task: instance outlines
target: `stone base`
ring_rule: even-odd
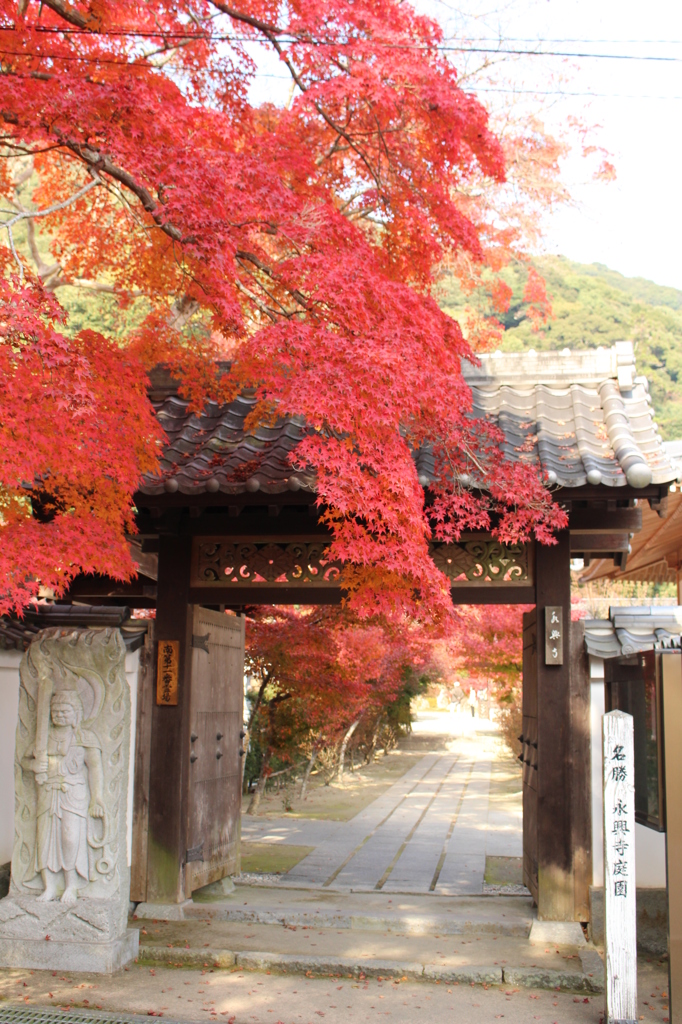
[[[14,894],[0,900],[0,967],[26,968],[111,973],[138,955],[139,937],[138,930],[127,930],[127,900],[125,905],[119,900],[81,899],[65,904],[58,901],[40,902],[33,896]]]
[[[173,921],[181,921],[187,919],[186,911],[190,910],[194,905],[192,898],[179,903],[171,904],[142,902],[137,905],[133,914],[134,919]]]
[[[37,900],[35,896],[14,893],[0,901],[0,939],[34,939],[40,941],[68,941],[100,943],[107,943],[118,940],[125,932],[127,925],[128,901],[99,899],[78,899],[70,903],[63,903],[59,900],[44,902]]]
[[[637,887],[636,895],[637,947],[642,951],[658,956],[666,955],[668,948],[668,897],[666,888]],[[604,945],[604,887],[590,887],[590,938],[597,945]]]
[[[139,942],[139,931],[131,928],[114,941],[100,943],[62,940],[0,938],[0,967],[7,968],[42,969],[75,972],[113,973],[138,956]]]
[[[532,924],[529,937],[530,943],[539,944],[550,944],[580,946],[587,944],[580,923],[567,921],[542,921],[535,919]]]
[[[192,901],[197,902],[219,900],[223,899],[235,892],[236,886],[230,877],[227,876],[219,880],[208,884],[196,890],[192,894]]]

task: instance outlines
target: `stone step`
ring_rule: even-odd
[[[141,943],[138,962],[175,967],[199,967],[205,970],[226,969],[302,975],[313,977],[397,979],[455,985],[509,985],[528,988],[600,994],[604,988],[603,966],[597,950],[587,949],[579,955],[579,969],[559,970],[542,966],[476,965],[451,966],[432,963],[363,957],[316,956],[247,950],[233,951],[209,947],[201,949],[175,948],[171,949]]]
[[[192,966],[207,970],[253,970],[327,977],[380,977],[459,984],[502,984],[583,992],[601,992],[604,972],[597,951],[585,943],[580,926],[560,923],[559,928],[535,921],[528,900],[513,898],[440,898],[392,899],[381,893],[371,897],[350,896],[340,903],[333,894],[315,893],[296,902],[287,891],[264,893],[239,888],[226,899],[169,906],[141,905],[130,924],[140,930],[140,961],[180,967]]]
[[[531,901],[529,897],[455,897],[423,896],[403,897],[380,894],[343,894],[314,891],[248,888],[239,886],[230,896],[208,901],[189,900],[179,904],[139,903],[134,912],[134,920],[186,921],[207,918],[218,921],[305,927],[406,933],[412,935],[495,935],[528,938],[534,918]]]

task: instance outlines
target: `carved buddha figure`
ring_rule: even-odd
[[[65,886],[61,902],[71,902],[77,899],[79,890],[89,882],[88,833],[88,816],[103,819],[105,814],[103,791],[103,770],[101,746],[94,732],[81,728],[84,712],[79,693],[74,689],[63,689],[55,692],[50,701],[50,717],[46,750],[34,749],[31,757],[24,759],[23,766],[35,773],[37,799],[36,822],[35,872],[41,874],[44,889],[38,900],[45,901],[57,899],[61,873]]]

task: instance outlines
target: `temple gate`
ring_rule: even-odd
[[[636,376],[632,344],[620,342],[612,349],[482,356],[480,367],[465,369],[474,396],[474,416],[489,416],[506,434],[505,452],[510,459],[529,459],[544,469],[548,484],[569,514],[569,526],[551,547],[536,544],[504,546],[487,534],[464,536],[458,544],[433,544],[432,557],[450,579],[454,603],[509,603],[535,605],[524,624],[524,858],[526,881],[545,920],[587,920],[588,865],[591,861],[589,757],[585,757],[587,685],[571,632],[570,559],[606,558],[624,567],[633,535],[642,527],[642,501],[662,515],[669,484],[678,478],[678,466],[666,453],[657,434],[645,379]],[[140,577],[127,586],[99,577],[80,577],[72,584],[69,601],[156,608],[156,641],[177,643],[178,704],[152,706],[148,782],[148,836],[146,872],[148,901],[180,902],[230,864],[232,853],[213,853],[191,812],[200,766],[195,709],[210,710],[204,694],[222,716],[237,713],[216,680],[207,691],[196,636],[221,630],[226,608],[241,613],[246,604],[339,603],[338,566],[320,563],[330,534],[319,518],[313,475],[293,471],[287,457],[305,433],[305,424],[293,417],[245,434],[244,421],[254,402],[243,394],[226,407],[210,404],[200,416],[189,412],[168,372],[154,374],[150,394],[169,439],[160,476],[145,478],[136,499]],[[222,742],[236,788],[236,719],[225,719]],[[546,609],[555,609],[562,625],[553,656],[545,644]],[[239,797],[224,801],[217,791],[207,799],[224,824],[233,820]],[[427,450],[414,455],[427,505],[432,464]],[[221,685],[234,688],[235,659]]]

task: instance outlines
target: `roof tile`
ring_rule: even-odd
[[[672,452],[665,450],[655,425],[646,380],[636,375],[632,344],[621,342],[612,348],[558,353],[494,353],[480,357],[480,367],[465,363],[464,374],[473,394],[473,415],[496,423],[504,434],[503,452],[511,460],[540,463],[552,482],[569,488],[601,483],[609,487],[671,483],[681,470]],[[287,456],[307,434],[302,417],[291,417],[253,427],[247,434],[243,425],[255,402],[254,396],[241,394],[225,407],[210,402],[201,415],[189,412],[189,403],[176,396],[167,380],[161,389],[152,384],[152,400],[169,440],[161,458],[161,474],[144,476],[140,490],[149,496],[175,490],[188,495],[219,491],[229,495],[258,490],[270,494],[299,489],[315,490],[314,473],[294,471]],[[433,457],[425,447],[414,455],[421,482],[426,485],[433,472]]]

